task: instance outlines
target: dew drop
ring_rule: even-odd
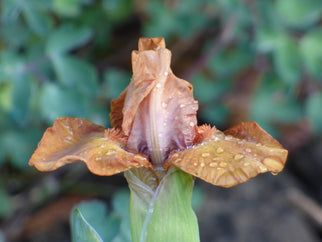
[[[211,155],[208,153],[202,153],[202,155],[200,156],[205,157],[209,157]]]
[[[221,147],[218,147],[216,151],[218,153],[223,153],[224,151],[225,150]]]
[[[211,167],[216,167],[218,165],[217,162],[212,162],[208,165]]]
[[[180,155],[178,153],[174,153],[172,156],[172,158],[176,158]]]
[[[268,169],[264,166],[260,165],[262,166],[259,166],[260,172],[266,172]]]
[[[227,163],[225,162],[220,162],[219,165],[220,167],[225,168],[227,165]]]
[[[262,145],[261,143],[257,143],[256,146],[258,147]]]
[[[261,162],[267,166],[272,168],[276,170],[282,170],[283,168],[283,164],[276,160],[277,159],[270,158],[266,158]]]
[[[162,103],[162,107],[165,108],[167,107],[167,103],[163,102]]]
[[[156,83],[156,88],[160,88],[161,86],[161,84],[159,82],[157,85]]]
[[[96,161],[101,160],[102,160],[102,157],[96,157],[95,159]]]
[[[250,148],[246,148],[245,151],[247,152],[251,152],[251,149]]]
[[[250,163],[248,162],[246,162],[243,164],[245,167],[250,165]]]
[[[245,157],[243,156],[245,155],[240,154],[236,154],[234,157],[235,160],[240,160]]]
[[[199,165],[197,164],[199,163],[195,162],[192,164],[196,167]]]
[[[180,104],[180,108],[186,107],[185,106],[185,104]]]
[[[168,72],[164,72],[164,75],[167,76],[168,74]]]
[[[113,155],[117,153],[115,150],[110,150],[106,152],[105,155],[110,156],[108,155]]]
[[[200,167],[204,167],[205,165],[204,161],[203,163],[202,161],[200,164]]]
[[[228,135],[229,136],[225,136],[225,140],[232,140],[234,138],[232,136]]]
[[[195,126],[194,122],[190,122],[189,124],[192,128],[193,127]]]
[[[271,174],[275,176],[276,175],[278,175],[278,172],[271,172]]]

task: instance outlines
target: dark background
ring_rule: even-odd
[[[277,176],[266,174],[257,177],[246,183],[230,189],[218,188],[197,180],[196,185],[198,204],[196,208],[200,225],[201,241],[252,241],[285,242],[319,241],[322,237],[322,138],[322,47],[322,5],[320,0],[243,0],[132,1],[128,0],[1,0],[0,52],[0,241],[70,241],[70,234],[68,222],[71,208],[81,201],[96,198],[103,199],[108,206],[115,193],[127,186],[123,176],[99,177],[90,174],[83,164],[72,165],[47,174],[41,173],[29,167],[27,163],[43,132],[57,117],[70,116],[85,118],[109,128],[109,104],[129,83],[131,75],[130,51],[137,48],[138,38],[163,36],[172,54],[172,69],[177,76],[185,79],[194,85],[194,94],[200,105],[198,114],[199,124],[208,123],[222,130],[244,121],[256,121],[277,139],[290,153],[285,170]]]

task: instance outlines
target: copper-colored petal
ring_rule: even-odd
[[[99,175],[109,176],[129,169],[135,167],[149,167],[151,166],[148,160],[145,156],[138,154],[133,154],[126,151],[122,148],[125,146],[126,138],[116,130],[105,130],[102,126],[96,125],[85,119],[68,117],[58,119],[54,122],[53,127],[47,129],[36,150],[29,161],[29,165],[35,166],[39,171],[52,171],[66,164],[78,161],[83,161],[92,173]]]
[[[127,91],[127,87],[120,95],[117,99],[112,100],[111,105],[110,119],[112,128],[122,129],[123,117],[123,108]]]
[[[165,43],[163,38],[141,38],[139,41],[139,50],[132,52],[133,77],[126,91],[121,94],[121,96],[112,103],[112,123],[113,127],[118,127],[122,123],[122,130],[128,137],[127,149],[139,153],[143,153],[149,156],[150,160],[155,167],[161,166],[172,149],[185,149],[193,144],[197,124],[196,115],[198,107],[198,102],[194,100],[193,95],[192,85],[184,80],[180,79],[173,74],[170,67],[171,57],[171,52],[165,48]],[[124,121],[119,121],[122,116]],[[122,114],[119,112],[122,106]]]
[[[167,161],[165,166],[173,165],[181,169],[214,185],[226,187],[230,187],[246,181],[260,173],[268,172],[276,173],[282,171],[285,164],[288,152],[275,140],[254,122],[247,122],[228,130],[224,133],[217,130],[211,138],[207,137],[205,141],[198,144],[189,149],[177,152],[173,152]]]

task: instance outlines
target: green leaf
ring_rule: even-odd
[[[81,10],[81,2],[78,0],[67,0],[69,1],[63,0],[53,0],[53,10],[58,14],[62,16],[74,17],[80,14]]]
[[[73,87],[78,90],[82,93],[91,96],[96,96],[98,92],[97,75],[96,71],[93,66],[86,62],[80,59],[75,58],[70,56],[58,56],[60,55],[51,57],[53,62],[55,70],[58,76],[59,81],[64,85],[68,87]]]
[[[0,205],[1,203],[0,210],[0,218],[2,218],[6,217],[10,215],[12,211],[12,208],[10,198],[6,191],[4,189],[0,188]],[[1,242],[1,238],[0,236],[0,240]]]
[[[274,53],[274,64],[277,72],[284,82],[289,85],[293,86],[298,83],[301,76],[301,60],[300,56],[299,47],[297,43],[291,38],[285,35],[280,38],[276,49]]]
[[[23,58],[15,53],[15,52],[8,50],[0,52],[0,82],[12,81],[14,80],[23,78],[23,76],[25,72],[25,64]]]
[[[102,95],[110,99],[114,99],[118,97],[121,92],[126,88],[130,81],[131,76],[130,73],[120,70],[113,68],[109,68],[104,74],[104,81],[103,86],[100,92],[104,92]]]
[[[283,32],[275,30],[273,30],[269,28],[261,27],[256,28],[256,46],[257,50],[264,53],[272,51],[276,49],[278,45],[280,39]]]
[[[29,37],[31,32],[29,28],[25,28],[27,27],[20,22],[22,21],[16,20],[2,25],[0,30],[1,32],[1,36],[8,46],[16,48],[25,45]]]
[[[234,48],[229,47],[219,50],[218,53],[211,58],[209,62],[209,67],[213,74],[221,78],[226,78],[230,77],[238,72],[244,68],[251,63],[254,59],[254,53],[248,44],[239,44],[241,45]]]
[[[39,102],[40,110],[44,119],[51,123],[59,117],[64,117],[68,116],[77,117],[81,117],[86,118],[86,114],[89,109],[89,105],[88,101],[85,96],[80,93],[72,88],[68,88],[57,85],[50,83],[45,83],[42,88]]]
[[[76,208],[72,213],[71,220],[71,227],[72,241],[75,242],[87,242],[91,241],[95,242],[96,241],[103,242],[102,238],[99,235],[95,230],[87,221],[81,213],[79,209]]]
[[[131,190],[130,211],[130,218],[132,237],[133,242],[142,241],[188,241],[199,241],[199,232],[197,220],[194,212],[191,207],[192,192],[194,180],[192,176],[177,169],[172,167],[163,178],[155,191],[148,185],[149,173],[142,173],[138,176],[138,174],[131,171],[126,171],[125,176],[129,184]],[[154,181],[152,176],[151,180]]]
[[[13,83],[11,113],[13,118],[19,123],[23,124],[27,122],[27,118],[29,111],[31,96],[31,82],[29,78],[18,78],[20,79],[15,79]]]
[[[300,42],[300,46],[301,54],[304,60],[306,68],[307,68],[311,75],[319,80],[322,80],[322,50],[321,46],[322,40],[322,28],[316,28],[307,33],[301,40]]]
[[[132,241],[131,236],[131,232],[129,214],[129,208],[130,194],[128,189],[122,189],[124,190],[120,190],[115,194],[113,195],[112,202],[113,214],[120,217],[121,219],[120,229],[119,233],[113,240],[113,242],[118,242],[116,241],[122,242],[126,242],[126,241],[130,242]]]
[[[89,28],[85,27],[69,25],[64,25],[57,29],[49,36],[46,48],[46,51],[49,56],[53,56],[65,53],[85,44],[91,38],[92,34],[91,30]]]
[[[19,6],[16,1],[10,0],[2,0],[1,9],[1,19],[2,23],[7,23],[17,21],[20,11]]]
[[[318,133],[322,133],[322,114],[321,110],[322,98],[322,92],[319,92],[314,94],[309,97],[306,103],[306,114],[310,122],[313,127]]]
[[[84,202],[77,206],[73,211],[71,216],[72,241],[93,241],[90,239],[94,239],[94,241],[110,241],[119,233],[120,222],[119,218],[114,216],[108,215],[108,211],[106,206],[103,202],[97,201],[92,201],[88,202]],[[92,237],[86,237],[90,235]]]
[[[268,76],[264,81],[258,90],[255,94],[251,103],[250,110],[251,119],[259,123],[264,125],[276,123],[293,123],[298,122],[302,115],[300,105],[298,101],[294,96],[285,91],[288,89],[286,85],[278,80],[275,76]]]
[[[7,130],[1,133],[0,146],[4,149],[4,156],[8,157],[14,166],[19,169],[25,169],[30,168],[28,165],[28,161],[38,142],[41,136],[41,132],[37,129],[35,129],[30,127],[26,130],[22,129],[12,130]]]
[[[226,80],[218,80],[218,79],[215,81],[208,78],[201,74],[197,74],[191,79],[193,79],[194,91],[194,95],[201,105],[205,104],[214,100],[218,98],[230,88],[230,83]]]
[[[319,20],[321,15],[322,5],[320,0],[277,0],[276,3],[276,10],[279,14],[283,21],[288,25],[294,27],[306,27],[313,24]]]
[[[45,12],[35,1],[31,1],[29,0],[27,1],[18,1],[23,14],[30,28],[36,33],[44,36],[48,34],[51,28],[52,24],[52,20],[50,19],[50,15]]]
[[[125,19],[127,17],[131,14],[133,7],[133,1],[129,0],[103,0],[102,4],[103,8],[107,14],[108,19],[113,22],[118,22]]]

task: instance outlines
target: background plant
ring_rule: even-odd
[[[136,47],[138,37],[164,36],[173,54],[173,68],[176,75],[192,82],[195,96],[200,102],[199,120],[214,124],[222,129],[245,120],[253,120],[278,137],[287,148],[306,157],[310,154],[314,157],[307,160],[304,166],[291,156],[287,170],[309,193],[315,199],[321,202],[321,195],[317,195],[319,187],[315,180],[321,170],[319,146],[321,142],[322,118],[321,106],[322,102],[321,82],[322,78],[322,35],[321,18],[322,6],[319,0],[305,1],[301,0],[249,1],[226,0],[155,1],[65,0],[3,0],[1,4],[0,53],[0,191],[2,230],[6,237],[15,238],[12,230],[18,223],[21,231],[31,214],[52,201],[81,194],[77,201],[87,197],[99,197],[109,201],[112,194],[124,184],[122,178],[109,178],[113,185],[107,185],[104,178],[94,178],[80,167],[72,170],[66,170],[42,176],[26,165],[43,132],[57,117],[68,116],[83,117],[108,128],[109,101],[118,96],[131,79],[129,52]],[[64,204],[73,204],[68,198]]]

